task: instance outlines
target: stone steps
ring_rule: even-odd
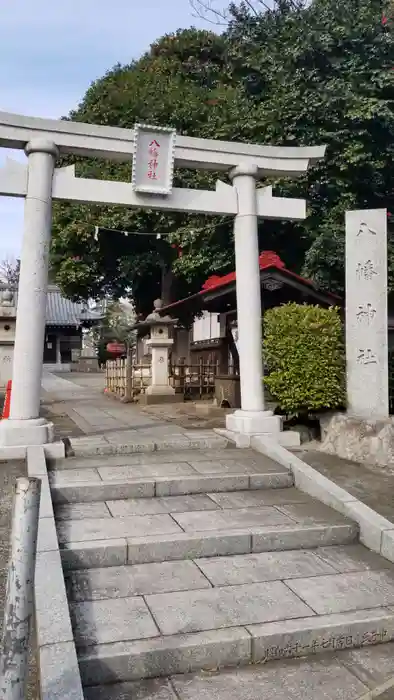
[[[393,567],[359,545],[344,547],[325,547],[310,551],[266,553],[252,556],[219,557],[125,567],[67,572],[66,581],[82,679],[85,685],[112,683],[113,679],[126,681],[297,657],[313,656],[330,651],[337,651],[388,642],[394,639],[394,586]]]
[[[193,450],[165,454],[153,453],[142,455],[123,455],[102,459],[97,458],[82,460],[63,460],[49,473],[53,503],[71,503],[132,498],[148,498],[162,496],[196,494],[200,493],[272,488],[285,488],[293,485],[293,477],[288,470],[267,458],[246,449],[247,455],[241,459],[239,450],[228,449],[219,451]]]
[[[82,681],[86,687],[133,681],[304,656],[387,642],[394,638],[394,566],[357,543],[358,525],[293,487],[293,475],[284,468],[254,451],[226,449],[201,449],[121,455],[68,460],[72,465],[59,464],[49,473],[60,548]]]
[[[164,557],[167,562],[198,557],[210,557],[311,548],[333,545],[353,543],[357,538],[358,527],[352,524],[347,525],[303,526],[294,524],[292,527],[254,528],[243,530],[201,532],[192,534],[185,533],[162,535],[151,537],[108,538],[99,540],[67,541],[60,544],[60,552],[64,569],[108,567],[129,564],[161,562]]]
[[[164,426],[157,425],[158,421],[153,421],[149,418],[142,417],[141,426],[132,429],[114,430],[106,432],[105,435],[99,434],[94,434],[73,439],[72,446],[77,459],[92,456],[112,456],[144,453],[173,451],[180,450],[190,450],[223,449],[230,445],[226,438],[208,430],[184,430],[168,424]],[[57,468],[67,468],[66,459],[57,463]],[[98,419],[100,434],[103,422],[101,411]]]
[[[144,466],[158,464],[167,464],[170,470],[172,464],[209,461],[214,462],[223,461],[227,463],[236,462],[246,465],[256,465],[267,464],[276,465],[274,461],[249,449],[240,449],[231,447],[227,440],[217,435],[214,439],[216,444],[216,437],[219,441],[219,446],[207,447],[206,438],[198,440],[199,448],[182,447],[165,450],[152,450],[142,451],[138,450],[139,442],[128,445],[130,452],[105,455],[90,455],[54,460],[50,465],[51,470],[55,472],[66,470],[91,469],[107,467],[136,466]]]
[[[390,641],[394,635],[394,612],[383,609],[321,616],[318,620],[307,618],[274,622],[246,627],[236,627],[193,634],[159,637],[131,642],[114,642],[79,651],[78,658],[82,681],[85,687],[120,682],[160,677],[263,663],[269,661],[303,657],[318,658],[319,654],[334,650],[356,648],[364,645]]]
[[[183,675],[175,675],[170,678],[158,678],[153,680],[128,682],[112,685],[85,687],[85,700],[177,700],[258,700],[275,698],[279,700],[316,700],[322,698],[328,700],[392,700],[394,696],[393,660],[394,644],[386,644],[357,650],[344,651],[339,654],[325,654],[314,659],[291,659],[231,669]]]
[[[221,492],[240,491],[270,488],[285,488],[293,485],[293,478],[286,470],[280,472],[278,467],[278,473],[249,475],[241,474],[232,474],[178,477],[174,476],[162,477],[96,480],[86,477],[86,481],[75,479],[72,471],[68,472],[70,480],[59,479],[57,475],[50,479],[53,502],[57,504],[100,502],[110,500],[175,496]]]

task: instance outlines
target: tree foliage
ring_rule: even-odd
[[[7,284],[14,287],[18,287],[19,282],[20,268],[20,259],[10,258],[6,258],[0,262],[0,282]]]
[[[275,7],[280,7],[282,0],[270,0],[269,2],[265,0],[234,0],[230,3],[226,3],[222,0],[189,0],[190,5],[195,17],[203,19],[212,24],[219,26],[227,26],[235,18],[247,15],[254,15],[258,16],[262,12],[271,10]],[[286,0],[293,10],[305,6],[307,0]]]
[[[214,222],[204,217],[145,210],[134,210],[114,207],[86,206],[64,203],[55,205],[53,234],[52,263],[62,288],[71,296],[98,296],[104,292],[119,297],[127,288],[131,288],[138,312],[151,312],[153,300],[161,295],[164,286],[166,300],[198,290],[210,272],[230,269],[233,264],[233,247],[229,222],[217,217]],[[132,128],[137,121],[173,126],[179,133],[214,138],[240,138],[247,129],[249,114],[242,88],[232,86],[227,73],[227,44],[224,38],[209,32],[190,29],[162,38],[139,60],[127,66],[117,66],[90,87],[78,109],[69,115],[72,120]],[[85,159],[77,163],[77,174],[85,177],[130,180],[132,166]],[[183,170],[175,172],[175,186],[214,188],[216,174]],[[158,233],[172,232],[159,240],[154,236],[123,236],[112,229]],[[92,237],[95,225],[103,227],[97,241]]]
[[[261,1],[229,3],[228,25],[222,34],[191,29],[163,37],[140,59],[127,66],[117,66],[90,87],[82,102],[69,119],[131,128],[137,120],[175,127],[179,133],[209,138],[246,141],[288,146],[328,144],[325,160],[298,180],[269,181],[277,195],[308,199],[308,220],[298,223],[275,221],[259,222],[260,249],[275,249],[291,269],[309,275],[321,286],[342,293],[344,285],[344,213],[346,209],[384,207],[394,212],[394,171],[393,167],[394,135],[393,89],[394,43],[391,14],[382,22],[382,0],[311,0],[277,0],[270,10]],[[131,287],[138,311],[149,312],[153,301],[163,290],[166,301],[197,291],[210,273],[225,273],[234,267],[232,221],[223,217],[210,218],[112,207],[90,207],[62,204],[55,206],[52,262],[63,291],[73,296],[97,296],[103,293],[119,296]],[[130,180],[130,165],[84,160],[77,163],[79,174],[89,177]],[[218,174],[184,170],[176,172],[175,185],[211,188]],[[110,229],[170,232],[168,237],[124,236],[108,230],[95,241],[92,234],[95,225]],[[389,285],[394,288],[394,239],[389,235]]]
[[[327,153],[323,162],[304,177],[292,182],[277,183],[277,188],[288,196],[306,196],[309,204],[307,221],[291,226],[294,238],[303,238],[307,245],[303,271],[321,285],[334,291],[343,291],[344,249],[344,213],[346,209],[385,207],[392,212],[394,204],[394,172],[392,165],[394,142],[394,71],[394,39],[390,21],[382,24],[382,4],[380,0],[313,0],[309,5],[295,10],[285,0],[277,10],[254,17],[249,12],[242,18],[235,18],[229,29],[232,51],[231,57],[240,71],[249,96],[257,104],[263,141],[280,145],[308,145],[327,144]],[[393,241],[391,241],[391,264],[393,265]]]
[[[264,380],[271,394],[278,402],[280,409],[288,414],[299,414],[342,407],[345,401],[345,354],[343,340],[343,328],[338,310],[334,308],[324,309],[318,306],[290,303],[268,310],[264,316],[264,356],[270,374]]]
[[[133,309],[129,304],[125,305],[118,301],[109,301],[106,306],[101,322],[91,330],[92,337],[100,362],[104,362],[112,356],[105,350],[108,343],[115,341],[125,345],[127,352],[136,345],[137,337],[137,333],[132,328],[136,320],[136,315]]]

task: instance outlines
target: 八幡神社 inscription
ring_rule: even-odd
[[[359,279],[369,280],[373,279],[373,276],[378,274],[376,270],[372,261],[368,259],[367,261],[358,263],[356,269],[356,273]]]
[[[377,231],[373,229],[368,226],[366,222],[361,222],[360,225],[357,235],[358,236],[362,235],[363,234],[377,235]]]
[[[388,416],[388,373],[387,342],[387,211],[379,210],[353,211],[346,213],[346,354],[348,411],[350,415],[371,419],[381,419]]]
[[[133,188],[137,193],[163,196],[170,195],[172,191],[173,181],[173,172],[176,134],[172,128],[157,127],[143,124],[136,124],[134,131],[134,146],[132,180]]]
[[[376,354],[370,349],[372,348],[369,348],[365,349],[359,349],[358,354],[357,360],[359,364],[367,365],[368,364],[377,364],[377,359]]]
[[[364,321],[369,325],[371,321],[375,318],[376,312],[376,308],[372,308],[372,304],[368,303],[364,305],[359,305],[358,311],[356,314],[357,319],[361,322]]]
[[[157,169],[158,171],[159,161],[160,145],[155,138],[149,145],[148,152],[148,178],[154,180],[158,179]]]

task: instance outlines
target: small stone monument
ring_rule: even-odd
[[[78,363],[77,366],[78,371],[85,372],[96,372],[99,370],[98,361],[96,350],[91,332],[89,332],[83,335],[83,346],[82,350],[78,351],[78,357],[74,360]]]
[[[146,341],[146,345],[150,347],[152,356],[151,367],[151,383],[146,389],[145,394],[141,395],[140,403],[150,404],[172,402],[178,402],[183,400],[183,396],[175,393],[175,389],[169,385],[169,353],[174,341],[170,336],[170,332],[177,322],[177,319],[172,319],[169,315],[161,316],[159,312],[163,305],[161,298],[154,301],[154,310],[146,318],[144,322],[137,324],[140,329],[146,328],[150,333],[150,338]]]
[[[16,302],[14,292],[10,289],[5,289],[0,292],[0,388],[4,388],[12,377],[13,360],[15,336],[16,314]]]

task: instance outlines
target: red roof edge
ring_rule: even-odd
[[[285,268],[285,264],[275,252],[271,251],[263,251],[259,256],[259,266],[261,270],[266,268],[273,267],[281,269]],[[208,278],[202,287],[202,291],[206,291],[227,284],[236,280],[236,273],[235,271],[223,276],[214,275]]]

